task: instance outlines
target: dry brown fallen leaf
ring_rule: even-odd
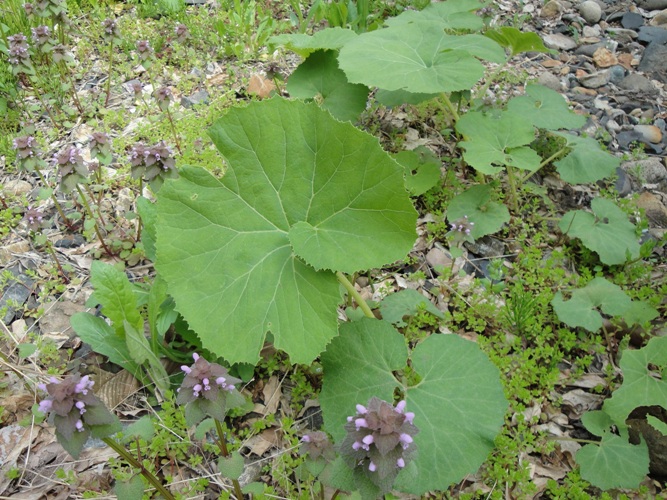
[[[257,97],[264,98],[269,97],[276,89],[275,85],[272,80],[267,79],[261,75],[256,73],[251,76],[247,90],[248,94],[259,96]]]

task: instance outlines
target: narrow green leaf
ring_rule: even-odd
[[[138,364],[142,364],[147,363],[146,370],[151,379],[156,385],[159,391],[162,393],[169,389],[169,377],[164,367],[157,356],[151,349],[150,345],[142,330],[138,331],[125,320],[124,324],[126,336],[125,337],[128,349],[133,360]]]
[[[155,249],[156,231],[156,225],[157,211],[154,203],[143,197],[138,197],[136,201],[137,210],[141,218],[141,222],[143,226],[141,238],[147,258],[154,262],[156,259]]]
[[[121,336],[116,333],[112,327],[108,325],[104,319],[85,312],[73,314],[71,320],[71,324],[73,329],[83,342],[88,343],[96,353],[106,356],[111,362],[126,369],[133,374],[137,373],[138,367],[131,357],[125,341]]]
[[[91,281],[94,291],[87,303],[88,306],[101,305],[103,314],[111,320],[113,327],[117,334],[124,336],[123,325],[125,320],[136,329],[142,329],[143,321],[138,310],[137,303],[133,288],[124,272],[100,261],[94,261],[91,267]]]

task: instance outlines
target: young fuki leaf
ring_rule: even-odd
[[[437,23],[443,29],[479,31],[485,26],[482,18],[474,13],[485,5],[476,0],[449,0],[444,2],[431,3],[420,11],[411,10],[407,10],[395,17],[386,20],[385,25],[393,27],[415,22],[430,22]]]
[[[542,39],[536,33],[530,32],[522,32],[513,27],[505,26],[484,32],[484,35],[492,39],[503,47],[510,49],[510,58],[522,52],[549,52],[550,50],[544,46]]]
[[[494,233],[500,230],[504,224],[510,222],[510,216],[508,208],[505,205],[491,201],[492,190],[491,186],[486,184],[473,186],[464,192],[454,197],[448,206],[447,211],[447,218],[451,222],[461,219],[466,216],[470,222],[474,223],[470,235],[475,239]]]
[[[500,172],[504,166],[510,166],[529,171],[535,171],[539,168],[541,160],[535,151],[526,146],[535,139],[535,130],[531,123],[519,115],[505,111],[496,113],[468,112],[460,118],[456,125],[457,130],[465,138],[458,145],[465,150],[464,158],[473,168],[486,175],[494,175]]]
[[[419,146],[413,150],[407,151],[401,151],[393,156],[405,169],[405,182],[406,188],[410,191],[413,196],[419,196],[435,186],[439,182],[441,175],[440,167],[441,163],[437,156],[427,148],[423,146]]]
[[[282,45],[302,56],[306,57],[313,52],[319,50],[338,50],[351,40],[358,36],[353,30],[339,27],[321,29],[312,35],[300,34],[283,34],[270,37],[268,41],[273,45]]]
[[[470,89],[484,74],[484,67],[475,57],[495,62],[502,62],[506,59],[503,49],[489,38],[476,34],[459,36],[445,34],[441,26],[436,23],[426,22],[415,22],[365,33],[347,43],[340,51],[339,60],[340,67],[346,74],[349,81],[388,90],[403,90],[415,93],[436,93]]]
[[[574,184],[584,184],[596,182],[613,174],[620,165],[620,159],[602,150],[599,143],[595,139],[576,136],[572,134],[555,132],[567,140],[567,147],[572,151],[562,159],[554,163],[562,180]]]
[[[513,113],[531,123],[535,127],[548,130],[569,129],[576,129],[582,127],[586,120],[583,116],[578,115],[571,111],[562,95],[546,87],[539,85],[531,84],[526,86],[525,95],[513,98],[508,102],[507,111]]]
[[[415,290],[407,289],[394,293],[390,294],[381,301],[380,306],[380,310],[384,320],[399,327],[403,327],[407,324],[402,320],[406,316],[413,316],[422,308],[440,319],[444,319],[444,314],[431,303],[429,299],[425,297]]]
[[[582,416],[582,421],[587,429],[592,433],[602,438],[598,444],[586,444],[576,453],[575,458],[581,469],[581,476],[595,486],[604,490],[615,488],[625,488],[636,489],[649,471],[649,457],[647,445],[643,440],[637,446],[629,443],[627,427],[623,422],[616,422],[604,411],[589,411]]]
[[[604,264],[611,265],[624,264],[629,258],[634,259],[639,256],[640,246],[635,231],[635,227],[628,219],[628,215],[611,201],[603,198],[594,198],[591,203],[592,214],[581,210],[571,211],[565,214],[559,223],[560,230],[571,237],[579,238],[585,247],[596,252]]]
[[[317,356],[337,333],[337,307],[342,295],[333,270],[351,273],[401,260],[413,246],[417,216],[403,183],[403,170],[380,146],[378,140],[348,124],[336,120],[316,105],[275,98],[230,111],[209,130],[214,142],[230,164],[226,174],[220,181],[202,169],[184,168],[180,179],[165,183],[158,196],[157,266],[179,311],[201,338],[203,347],[231,362],[256,362],[266,335],[270,330],[276,347],[285,350],[295,363],[308,363]]]
[[[343,71],[338,68],[337,57],[337,52],[330,50],[318,50],[309,55],[307,59],[292,73],[288,80],[287,89],[291,96],[302,99],[312,99],[318,95],[322,96],[321,106],[332,114],[335,118],[354,122],[365,109],[369,92],[368,88],[363,85],[349,83]]]

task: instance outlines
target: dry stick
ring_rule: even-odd
[[[111,76],[113,60],[113,36],[110,43],[109,57],[109,61],[108,78],[106,86],[106,95],[104,105],[105,109],[107,106],[109,101],[110,95]]]
[[[55,205],[57,210],[63,221],[69,230],[73,230],[74,228],[65,215],[63,211],[62,207],[55,196],[54,191],[52,191],[50,196]],[[45,179],[43,175],[39,169],[35,167],[35,170],[44,186],[48,188],[48,184]]]
[[[115,255],[108,247],[102,235],[99,227],[98,222],[93,213],[83,192],[77,183],[76,187],[88,216],[93,220],[94,226],[95,231],[98,238],[108,256],[115,257]]]
[[[214,419],[218,436],[218,444],[222,453],[224,457],[229,457],[230,455],[226,445],[223,428],[221,423],[218,419]],[[238,479],[231,479],[234,487],[235,493],[238,499],[239,500],[243,500],[244,496]]]
[[[101,439],[104,442],[132,466],[140,471],[140,472],[158,491],[166,500],[175,500],[175,498],[155,476],[149,471],[127,451],[127,450],[114,440],[108,437],[106,437]]]

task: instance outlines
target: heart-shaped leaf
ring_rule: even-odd
[[[620,165],[620,159],[602,150],[598,141],[592,138],[581,137],[566,133],[555,133],[567,140],[567,147],[571,149],[570,153],[562,159],[554,163],[562,180],[574,184],[584,184],[596,182],[613,174]]]
[[[338,68],[337,52],[329,50],[318,50],[309,55],[307,59],[299,66],[289,78],[287,85],[287,89],[291,96],[302,99],[311,99],[319,95],[322,99],[321,106],[328,111],[335,117],[341,120],[356,121],[361,113],[366,107],[369,89],[363,85],[349,83],[343,71]]]
[[[571,111],[562,95],[544,86],[531,84],[526,86],[525,95],[513,98],[509,102],[507,107],[508,111],[515,114],[523,120],[528,121],[536,127],[549,130],[568,129],[574,129],[582,127],[586,121],[584,117],[576,114]]]
[[[416,212],[403,185],[403,169],[383,151],[376,139],[346,123],[339,122],[316,105],[276,98],[232,110],[209,130],[213,140],[230,165],[225,176],[220,181],[202,169],[182,168],[182,178],[165,183],[158,196],[157,264],[179,311],[201,338],[204,347],[232,362],[256,362],[267,332],[271,331],[276,347],[287,352],[294,363],[308,363],[317,356],[337,333],[336,307],[342,296],[333,270],[350,273],[391,263],[404,257],[415,241]]]
[[[407,10],[395,17],[387,19],[385,23],[388,26],[398,26],[415,22],[430,22],[437,23],[443,29],[470,30],[478,31],[482,29],[484,25],[482,18],[474,13],[485,5],[476,0],[449,0],[445,2],[431,3],[421,11]]]
[[[414,423],[420,430],[415,439],[417,450],[414,468],[401,472],[397,478],[396,489],[418,495],[430,490],[445,489],[448,485],[477,470],[493,447],[493,441],[502,426],[507,407],[497,369],[479,349],[477,345],[454,335],[432,335],[417,346],[411,355],[413,369],[421,379],[413,386],[405,388],[407,405],[406,410],[415,413]],[[334,339],[322,358],[325,380],[320,399],[326,427],[337,442],[342,438],[347,416],[355,414],[355,404],[366,402],[372,395],[391,402],[394,389],[401,386],[392,373],[406,364],[407,356],[404,338],[386,322],[366,319],[342,325],[340,336]]]
[[[413,150],[400,152],[393,156],[405,168],[405,183],[407,188],[413,196],[419,196],[435,186],[439,181],[441,177],[441,163],[437,156],[424,146],[419,146]]]
[[[390,294],[381,301],[380,305],[380,309],[384,320],[399,327],[403,327],[407,324],[402,320],[406,316],[414,316],[422,308],[437,317],[443,319],[445,315],[431,303],[429,299],[425,297],[415,290],[407,289],[394,293]]]
[[[339,27],[333,27],[320,30],[311,35],[301,34],[283,34],[270,37],[268,42],[274,45],[283,45],[287,48],[305,57],[317,50],[338,50],[348,42],[358,36],[353,30]]]
[[[592,214],[581,210],[571,211],[565,214],[559,223],[560,230],[571,237],[579,238],[586,247],[599,255],[601,261],[608,265],[616,265],[625,263],[629,258],[633,259],[639,256],[640,247],[635,231],[635,226],[628,220],[628,216],[610,200],[602,198],[594,198],[591,203]]]
[[[484,67],[475,57],[495,62],[503,62],[505,58],[503,49],[493,41],[481,35],[447,35],[437,23],[425,22],[418,22],[381,29],[363,34],[345,44],[340,52],[339,59],[340,68],[346,73],[349,81],[388,90],[404,90],[415,93],[435,93],[469,89],[484,75]]]
[[[490,185],[477,185],[470,188],[464,192],[454,197],[448,206],[447,211],[447,217],[450,222],[462,219],[466,215],[469,221],[474,223],[470,235],[476,239],[499,231],[504,224],[510,222],[510,216],[509,211],[505,205],[491,201],[492,189]]]
[[[493,114],[485,114],[481,112],[468,112],[458,120],[456,127],[458,131],[466,139],[458,144],[465,150],[464,159],[477,170],[486,175],[493,175],[499,173],[504,166],[510,166],[529,171],[534,171],[539,168],[541,161],[539,155],[526,146],[535,139],[535,130],[531,123],[519,115],[508,112],[501,112]]]

